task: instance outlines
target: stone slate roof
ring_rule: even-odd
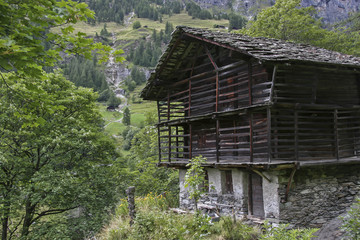
[[[256,59],[262,62],[282,63],[291,62],[295,62],[312,63],[324,65],[351,67],[360,68],[360,58],[353,56],[340,53],[309,45],[287,42],[282,40],[259,37],[251,37],[238,34],[216,31],[212,31],[205,29],[182,26],[178,26],[172,34],[172,38],[166,50],[160,59],[154,73],[152,73],[141,95],[146,98],[149,92],[154,91],[154,84],[164,70],[168,72],[165,76],[170,72],[172,67],[177,60],[178,56],[182,54],[184,50],[178,42],[182,39],[184,35],[188,37],[195,38],[201,41],[207,42],[237,51],[243,54]]]
[[[360,58],[331,51],[325,49],[303,44],[288,42],[282,40],[259,37],[251,37],[239,34],[210,31],[205,29],[193,28],[180,26],[174,31],[173,36],[181,34],[183,32],[187,33],[231,47],[252,56],[257,59],[265,61],[286,61],[290,60],[305,61],[323,63],[346,64],[360,67]]]

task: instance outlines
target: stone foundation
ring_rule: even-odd
[[[296,171],[288,196],[287,201],[285,201],[286,190],[290,175],[292,170],[273,171],[261,172],[267,178],[262,178],[262,188],[264,207],[264,218],[272,222],[290,223],[291,227],[314,227],[318,228],[345,212],[355,200],[356,195],[360,193],[360,165],[342,165],[344,166],[312,167],[302,168]],[[229,194],[224,192],[225,177],[223,171],[212,168],[207,169],[209,182],[209,193],[205,194],[199,201],[199,204],[205,204],[217,207],[221,214],[230,215],[234,214],[238,217],[243,217],[248,214],[248,181],[249,175],[248,171],[235,169],[231,170],[233,187],[233,193]],[[180,170],[180,207],[187,209],[194,209],[194,201],[190,199],[187,190],[184,186],[184,181],[186,170]]]
[[[223,171],[216,169],[210,168],[207,169],[209,182],[209,192],[203,195],[201,199],[199,200],[199,204],[209,205],[212,206],[216,206],[221,214],[230,215],[234,213],[237,217],[241,217],[248,213],[247,206],[247,184],[247,173],[237,170],[236,169],[232,170],[232,177],[233,185],[233,193],[231,194],[224,193],[224,180],[225,182]],[[194,209],[194,201],[191,199],[189,199],[189,195],[184,185],[186,170],[181,169],[179,173],[180,181],[180,207],[186,209]]]
[[[295,173],[294,180],[288,196],[288,201],[284,202],[287,183],[290,173],[289,171],[284,171],[279,177],[279,192],[281,200],[280,207],[280,220],[297,227],[320,227],[325,223],[335,218],[346,211],[354,201],[355,197],[360,191],[360,165],[345,165],[341,166],[302,168]]]

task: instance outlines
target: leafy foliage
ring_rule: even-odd
[[[354,240],[360,239],[360,201],[359,197],[356,201],[356,202],[352,208],[348,211],[347,216],[343,218],[344,224],[343,222],[342,228],[346,233],[346,235],[350,237],[352,239],[356,239]]]
[[[111,177],[113,171],[110,165],[116,156],[114,144],[102,131],[102,119],[96,108],[94,101],[98,97],[89,89],[77,88],[58,73],[52,73],[29,81],[12,74],[5,74],[6,85],[2,81],[0,91],[0,122],[2,137],[0,146],[1,164],[0,175],[1,215],[3,238],[6,233],[13,236],[18,235],[25,239],[48,239],[72,237],[72,239],[82,239],[86,233],[100,228],[106,213],[105,209],[114,203],[116,196],[115,192],[116,188]],[[77,209],[80,213],[71,218],[66,217],[70,211]],[[65,232],[43,230],[67,229]],[[54,220],[53,215],[58,215],[59,222]]]
[[[300,7],[301,0],[277,0],[274,6],[267,8],[260,12],[255,21],[250,21],[248,27],[240,32],[251,36],[258,36],[274,38],[309,44],[348,54],[359,55],[360,53],[360,38],[359,34],[352,32],[341,31],[341,29],[329,30],[323,29],[320,20],[315,18],[316,11],[311,7],[304,8]]]
[[[137,29],[141,28],[141,23],[139,21],[135,21],[132,26],[134,28],[132,29]]]
[[[281,224],[277,227],[274,227],[270,224],[265,222],[264,229],[265,227],[264,234],[261,235],[259,239],[262,240],[300,240],[298,239],[305,240],[311,240],[314,236],[313,234],[319,229],[287,229],[288,225]]]
[[[106,101],[113,95],[111,90],[109,88],[108,84],[106,80],[105,74],[101,66],[98,66],[96,54],[92,61],[84,58],[80,56],[73,57],[69,62],[64,64],[62,67],[64,70],[64,75],[72,82],[77,86],[91,88],[95,91],[99,93],[99,101]]]
[[[197,211],[197,203],[201,196],[201,195],[205,193],[205,190],[200,186],[204,183],[205,179],[205,171],[202,166],[202,164],[206,163],[206,158],[205,158],[201,156],[197,156],[197,157],[191,159],[190,163],[185,166],[189,167],[189,168],[186,173],[185,178],[185,187],[188,188],[189,195],[190,199],[194,199],[195,204],[195,208]]]
[[[124,115],[123,118],[123,123],[128,126],[130,125],[131,121],[131,116],[129,108],[126,107],[124,110],[123,115]]]
[[[36,77],[42,75],[42,67],[47,66],[53,66],[60,58],[60,52],[71,54],[75,53],[83,55],[87,58],[91,58],[91,52],[97,49],[100,54],[100,61],[106,60],[111,48],[100,43],[94,43],[93,39],[89,38],[85,38],[85,34],[81,32],[74,34],[74,29],[73,24],[79,21],[86,21],[87,18],[93,18],[93,12],[88,9],[86,3],[80,3],[69,0],[65,1],[41,0],[37,1],[29,0],[23,1],[10,0],[6,1],[1,1],[0,8],[1,14],[0,19],[2,27],[0,29],[0,68],[4,71],[16,71],[18,75]],[[61,30],[61,34],[55,34],[48,30],[54,27],[59,27]],[[113,53],[119,61],[124,59],[118,55],[123,52],[119,50]]]

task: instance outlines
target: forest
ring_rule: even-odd
[[[64,0],[60,1],[48,0],[0,0],[0,135],[0,199],[1,239],[223,239],[310,239],[316,229],[288,230],[285,225],[275,229],[265,224],[262,229],[225,217],[218,223],[212,223],[210,217],[199,214],[176,214],[168,210],[178,207],[179,178],[177,170],[155,166],[158,161],[158,140],[156,106],[139,98],[139,94],[147,79],[146,71],[155,67],[175,28],[171,17],[187,15],[191,20],[201,24],[207,21],[226,22],[228,28],[221,30],[242,34],[280,39],[317,46],[347,54],[360,56],[360,12],[352,14],[348,19],[326,29],[313,8],[301,8],[299,0],[277,0],[274,6],[263,9],[251,20],[232,10],[203,9],[193,1],[133,0],[94,0],[80,1]],[[124,103],[124,99],[118,98],[111,85],[107,82],[106,64],[111,56],[120,64],[129,66],[129,75],[123,79],[121,87],[125,92],[128,105],[119,112],[106,112],[106,107],[116,107]],[[136,186],[137,217],[133,226],[129,225],[128,209],[125,191],[130,186]],[[354,209],[349,220],[344,222],[344,227],[354,239],[359,236],[360,212]],[[113,41],[113,28],[126,28],[126,20],[131,14],[135,15],[122,35],[129,33],[138,34],[136,39]],[[188,181],[197,189],[203,179],[202,171],[200,166],[196,175],[201,178]],[[87,34],[86,29],[96,28],[96,34]],[[86,23],[82,33],[75,27]],[[148,23],[161,27],[157,29]]]

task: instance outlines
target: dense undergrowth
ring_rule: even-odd
[[[128,215],[128,207],[126,199],[122,199],[118,206],[111,222],[99,235],[97,239],[106,240],[117,240],[124,239],[135,240],[139,239],[144,240],[158,240],[162,239],[166,240],[185,239],[197,240],[195,239],[230,240],[281,239],[286,239],[290,240],[294,239],[311,239],[314,232],[318,229],[298,229],[288,230],[284,224],[274,229],[269,223],[262,226],[250,226],[245,224],[241,221],[234,222],[232,218],[223,216],[219,222],[211,222],[211,218],[200,213],[198,214],[189,213],[185,214],[177,214],[170,210],[170,207],[176,205],[177,197],[168,193],[159,195],[151,193],[144,197],[137,197],[135,201],[137,214],[133,225],[130,227],[129,223],[130,219]]]

